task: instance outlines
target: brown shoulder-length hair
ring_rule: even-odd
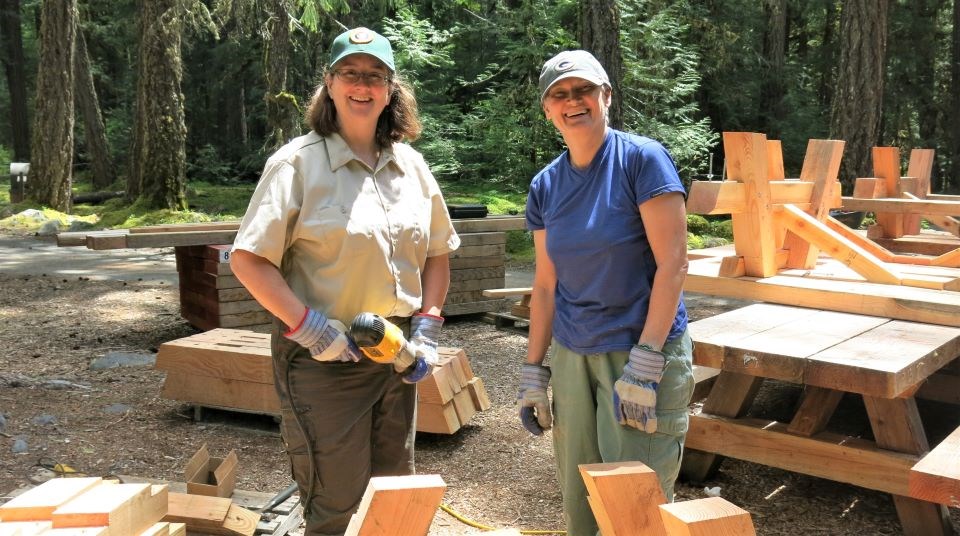
[[[378,120],[375,135],[379,147],[389,147],[392,143],[405,140],[414,142],[419,136],[421,129],[417,105],[412,87],[394,74],[390,86],[390,103],[382,112]],[[327,89],[327,82],[332,73],[325,71],[323,80],[316,88],[307,108],[306,117],[306,124],[321,136],[326,136],[339,131],[339,127],[336,109]]]

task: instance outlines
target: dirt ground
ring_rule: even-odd
[[[191,407],[159,397],[163,374],[147,366],[92,370],[91,364],[110,353],[154,354],[162,343],[198,332],[180,317],[177,289],[170,282],[120,274],[104,280],[90,275],[65,275],[36,266],[7,261],[30,250],[0,249],[0,333],[0,503],[7,492],[32,484],[51,464],[64,463],[89,476],[129,475],[179,481],[187,459],[204,442],[215,456],[235,448],[241,460],[237,488],[274,493],[290,483],[287,464],[275,423],[269,418],[249,415],[212,415],[210,420],[194,421]],[[532,437],[518,424],[515,394],[526,339],[520,332],[499,330],[475,316],[448,319],[441,344],[465,348],[476,374],[484,380],[493,406],[453,436],[419,434],[416,446],[418,473],[440,473],[448,485],[444,502],[465,517],[495,528],[561,529],[563,524],[549,436]],[[744,462],[728,459],[715,479],[698,485],[677,484],[677,501],[705,497],[704,486],[719,487],[722,496],[749,511],[760,535],[814,534],[843,535],[901,534],[895,510],[888,495]],[[771,382],[761,390],[755,416],[786,419],[801,393],[796,386]],[[845,398],[835,419],[849,435],[870,435],[862,402]],[[440,511],[429,534],[438,536],[473,534],[481,532]],[[694,319],[714,315],[735,305],[720,300],[691,296],[690,307]],[[61,262],[79,254],[75,247],[60,251]],[[960,526],[960,512],[950,509],[954,526]],[[956,408],[927,407],[923,410],[956,412]]]

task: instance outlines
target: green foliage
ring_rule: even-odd
[[[688,39],[689,25],[683,21],[688,7],[686,1],[674,2],[665,7],[652,0],[622,1],[621,42],[624,59],[624,72],[621,101],[623,107],[625,129],[659,140],[669,149],[681,174],[685,176],[706,169],[709,153],[718,140],[717,134],[711,131],[708,118],[700,117],[696,95],[700,86],[699,55],[694,48],[679,45]]]
[[[490,215],[504,215],[509,214],[516,215],[524,213],[526,201],[526,193],[503,191],[486,185],[458,182],[453,184],[441,183],[445,199],[448,204],[482,204],[486,206]]]
[[[532,262],[535,258],[535,250],[531,231],[520,230],[506,231],[507,242],[506,240],[506,251],[508,255],[508,260],[523,262]]]

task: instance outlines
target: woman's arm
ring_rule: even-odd
[[[289,329],[297,328],[304,316],[306,306],[292,291],[277,267],[265,258],[248,251],[236,249],[231,255],[230,264],[234,274],[253,296],[264,308],[284,322]]]
[[[555,268],[547,253],[546,246],[546,230],[533,231],[536,265],[530,304],[530,320],[528,338],[527,363],[540,364],[544,360],[552,338],[552,325],[555,307],[555,300],[556,277]]]
[[[656,350],[660,350],[664,345],[676,314],[688,267],[686,244],[686,217],[684,199],[680,192],[671,192],[650,199],[639,205],[640,214],[645,224],[648,240],[657,265],[657,270],[653,281],[646,321],[638,342],[648,344]]]
[[[440,316],[443,305],[449,288],[450,278],[450,272],[449,253],[427,258],[424,267],[422,277],[422,306],[420,312],[436,316]]]

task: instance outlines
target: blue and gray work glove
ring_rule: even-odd
[[[614,385],[613,406],[619,423],[649,433],[654,433],[657,429],[656,407],[658,386],[662,378],[665,365],[665,355],[646,344],[635,344],[631,350],[622,375]]]
[[[535,435],[541,435],[544,430],[549,430],[552,426],[552,416],[547,389],[552,374],[548,367],[538,364],[525,363],[522,367],[518,399],[521,405],[520,412],[521,422],[526,429]]]
[[[334,361],[349,362],[356,362],[360,360],[362,354],[354,341],[347,334],[347,328],[343,323],[335,319],[327,318],[324,314],[308,307],[303,319],[298,327],[284,334],[288,338],[308,349],[313,359],[324,362]]]
[[[397,361],[393,362],[398,373],[405,373],[403,381],[407,383],[417,383],[431,374],[432,370],[438,363],[439,359],[437,349],[441,328],[444,322],[443,317],[423,313],[419,313],[411,317],[411,334],[409,343],[417,361],[412,371],[406,372],[408,365],[402,364]]]

